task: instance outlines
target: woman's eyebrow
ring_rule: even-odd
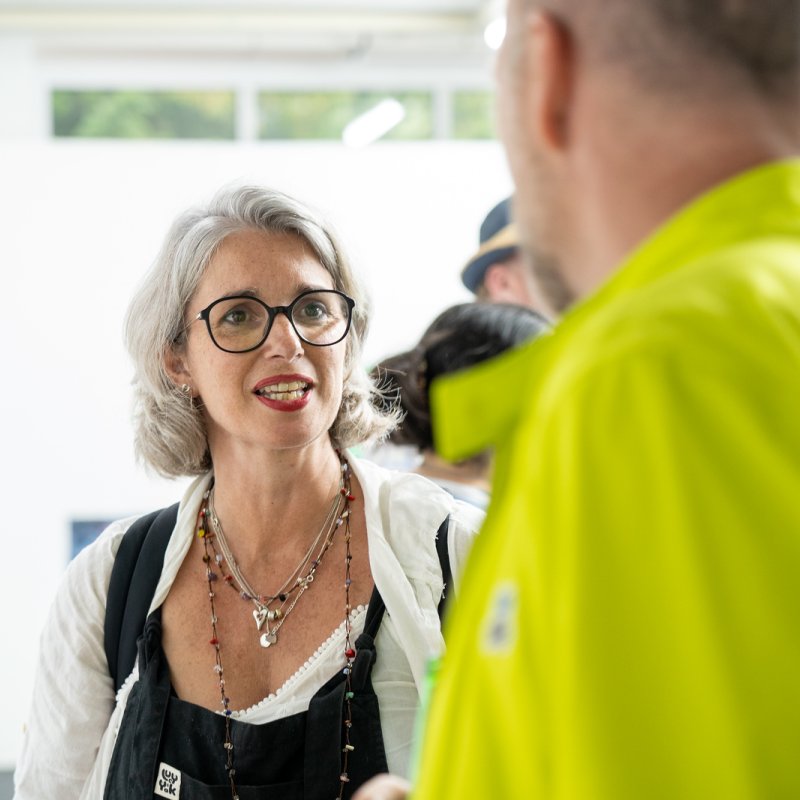
[[[224,299],[236,297],[253,297],[261,300],[265,302],[261,291],[253,286],[241,289],[235,289],[220,295],[217,299]],[[293,288],[294,295],[292,299],[305,292],[312,291],[331,291],[330,287],[315,283],[308,283],[305,282],[296,284]]]
[[[242,296],[247,297],[253,297],[260,298],[260,292],[254,288],[246,288],[244,289],[238,289],[232,290],[221,295],[218,299],[223,299]]]
[[[307,291],[331,291],[330,287],[325,286],[320,284],[313,284],[305,283],[295,287],[298,293],[298,294]]]

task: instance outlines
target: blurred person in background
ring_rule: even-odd
[[[33,703],[15,776],[17,800],[54,800],[142,797],[224,798],[345,798],[376,771],[407,772],[412,729],[428,659],[442,648],[439,607],[447,574],[457,575],[483,514],[416,474],[392,473],[350,456],[347,447],[389,431],[397,419],[373,403],[375,391],[359,361],[368,320],[367,299],[328,227],[302,204],[282,194],[255,186],[221,191],[208,206],[188,211],[172,226],[153,268],[130,305],[126,326],[127,345],[135,366],[137,452],[144,463],[166,477],[194,476],[180,504],[142,519],[115,522],[70,564],[43,632]]]
[[[476,297],[479,302],[516,304],[542,311],[544,306],[532,275],[525,265],[519,247],[519,238],[516,224],[511,220],[512,198],[508,197],[494,206],[480,226],[478,251],[473,255],[462,270],[461,277],[463,283]]]
[[[550,307],[564,315],[551,336],[478,371],[444,378],[434,387],[432,405],[438,451],[454,460],[496,446],[492,504],[448,625],[448,645],[428,718],[414,800],[475,797],[532,800],[751,799],[800,797],[800,587],[800,420],[800,0],[508,0],[507,33],[497,65],[499,126],[516,187],[514,209],[525,259]],[[403,783],[385,778],[358,797],[401,797]]]
[[[437,455],[434,448],[430,403],[430,390],[432,382],[441,376],[471,367],[528,341],[548,330],[548,321],[532,310],[521,306],[504,304],[465,303],[450,307],[441,313],[428,327],[415,347],[408,351],[386,358],[373,369],[373,377],[386,399],[388,407],[398,404],[404,415],[399,425],[390,435],[389,442],[399,445],[412,445],[423,459],[413,470],[432,480],[459,499],[485,509],[489,501],[490,452],[483,452],[457,463],[448,462]]]

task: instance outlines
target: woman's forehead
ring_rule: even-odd
[[[270,233],[259,231],[248,230],[232,233],[221,243],[212,257],[198,287],[198,294],[213,290],[225,295],[238,291],[262,297],[267,294],[305,291],[310,288],[335,288],[333,278],[321,263],[309,244],[299,235],[291,233]]]

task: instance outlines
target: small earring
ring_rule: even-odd
[[[180,389],[183,394],[187,396],[190,396],[192,391],[192,387],[188,384],[185,383],[181,385]]]

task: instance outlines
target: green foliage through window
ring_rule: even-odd
[[[382,138],[404,140],[432,139],[433,135],[433,105],[431,92],[400,92],[343,91],[339,92],[263,92],[259,94],[259,139],[340,140],[347,124],[385,99],[392,98],[402,104],[405,110],[405,118]]]
[[[235,100],[233,91],[197,91],[187,92],[114,90],[110,91],[77,91],[59,90],[52,93],[53,129],[55,137],[150,139],[233,139],[235,130]]]
[[[231,140],[236,138],[236,99],[234,91],[57,90],[52,92],[53,133],[57,137],[144,139],[192,139]],[[396,99],[405,109],[405,118],[381,138],[389,140],[430,140],[435,136],[433,94],[429,91],[263,91],[258,94],[258,137],[263,140],[326,140],[341,141],[343,132],[349,123],[388,98]],[[452,93],[452,136],[456,139],[495,139],[492,92],[478,90],[462,91]]]
[[[453,138],[458,139],[495,139],[494,112],[494,95],[488,91],[458,91],[453,94]]]

